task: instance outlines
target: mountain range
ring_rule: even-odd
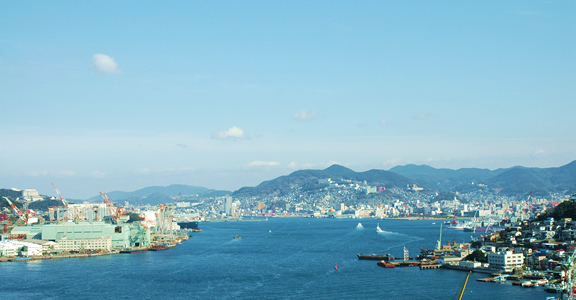
[[[114,191],[106,193],[107,195],[112,201],[122,203],[126,201],[132,204],[138,203],[140,205],[155,205],[173,202],[178,195],[181,195],[183,198],[187,196],[210,197],[217,197],[233,193],[230,191],[223,191],[215,190],[204,187],[184,185],[182,184],[175,184],[167,186],[152,186],[143,188],[133,192]],[[89,202],[103,202],[102,197],[99,195],[86,200]]]
[[[363,172],[357,172],[340,165],[333,165],[323,170],[300,170],[287,175],[263,182],[254,187],[243,187],[236,191],[217,191],[203,187],[183,185],[157,186],[148,187],[132,192],[125,192],[117,191],[106,193],[113,201],[155,205],[162,203],[172,202],[177,195],[197,195],[203,197],[223,196],[227,194],[237,197],[257,197],[289,194],[294,188],[299,187],[305,190],[315,190],[325,186],[318,184],[318,179],[350,180],[364,182],[372,186],[382,186],[388,189],[396,187],[403,188],[416,184],[429,191],[452,192],[458,192],[463,193],[478,190],[510,196],[526,196],[531,192],[536,196],[546,197],[551,193],[576,193],[576,160],[566,165],[552,168],[528,168],[519,166],[494,170],[475,168],[464,168],[456,170],[430,167],[426,165],[413,165],[397,166],[387,171],[375,169]],[[99,202],[102,197],[96,196],[88,200]]]
[[[576,160],[561,167],[545,168],[529,168],[518,166],[510,168],[493,170],[473,168],[468,168],[455,170],[447,169],[437,169],[424,165],[410,165],[393,167],[390,171],[414,180],[429,188],[445,191],[467,192],[479,189],[486,189],[509,196],[518,195],[527,195],[532,191],[534,196],[547,196],[551,193],[576,193]]]

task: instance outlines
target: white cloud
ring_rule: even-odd
[[[428,113],[421,113],[416,115],[412,118],[417,119],[425,119],[430,117],[434,114]]]
[[[248,164],[249,167],[268,166],[277,166],[281,164],[278,162],[273,161],[269,162],[261,161],[255,161]]]
[[[215,139],[222,139],[220,140],[229,139],[241,139],[246,138],[246,136],[243,130],[237,127],[233,127],[225,131],[217,131],[212,134],[212,138]]]
[[[381,119],[379,123],[380,123],[381,126],[384,126],[388,125],[388,121],[385,119]]]
[[[545,150],[539,150],[535,151],[532,155],[533,156],[540,156],[545,154],[546,153]]]
[[[111,73],[114,74],[118,74],[123,73],[118,68],[118,66],[114,59],[114,58],[104,54],[95,54],[92,58],[94,68],[98,71],[105,74]]]
[[[296,113],[293,115],[293,119],[306,120],[308,120],[313,118],[317,115],[316,114],[315,110],[313,110],[309,113],[301,109],[300,112]]]
[[[96,170],[95,170],[90,173],[90,177],[95,178],[103,178],[107,175],[106,174],[100,171]]]
[[[29,176],[34,177],[42,177],[46,176],[55,177],[71,177],[76,175],[77,174],[73,171],[67,170],[61,170],[57,171],[32,171],[28,173]]]

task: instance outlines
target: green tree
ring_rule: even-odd
[[[476,250],[470,254],[467,256],[466,256],[464,260],[467,260],[481,262],[487,262],[487,258],[486,254],[482,251],[480,250]]]

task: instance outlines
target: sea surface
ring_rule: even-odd
[[[236,222],[201,222],[202,232],[194,232],[190,239],[175,247],[165,251],[25,262],[0,262],[0,299],[308,299],[457,299],[467,273],[462,271],[440,269],[424,270],[414,267],[388,269],[377,266],[376,261],[357,260],[357,254],[389,253],[401,257],[405,246],[413,257],[420,253],[420,247],[433,249],[439,236],[440,221],[424,220],[328,219],[300,218],[271,218]],[[485,278],[487,274],[471,273],[463,299],[545,299],[549,295],[540,287],[530,289],[513,286],[508,281],[504,284],[477,282],[476,278]],[[443,241],[452,240],[459,242],[470,240],[470,234],[459,230],[443,230]],[[377,233],[375,228],[378,224],[385,232]],[[233,239],[237,234],[243,239]]]

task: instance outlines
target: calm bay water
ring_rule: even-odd
[[[201,223],[202,232],[193,233],[193,237],[178,246],[165,251],[95,257],[26,262],[0,263],[0,294],[2,299],[30,298],[45,299],[456,299],[466,276],[466,272],[451,270],[421,270],[415,267],[388,269],[377,266],[375,261],[359,261],[356,254],[388,253],[402,257],[403,246],[408,248],[412,257],[420,253],[420,247],[434,248],[439,232],[440,223],[427,220],[411,221],[407,220],[271,218],[267,221],[223,222]],[[470,277],[463,299],[544,299],[550,295],[541,288],[528,289],[506,284],[476,282],[476,278],[485,278],[484,274],[473,273]],[[459,242],[470,239],[470,233],[454,230],[443,230],[443,241],[455,239]],[[377,222],[385,232],[376,233]],[[238,234],[244,239],[232,239]],[[356,226],[360,222],[364,227]]]

